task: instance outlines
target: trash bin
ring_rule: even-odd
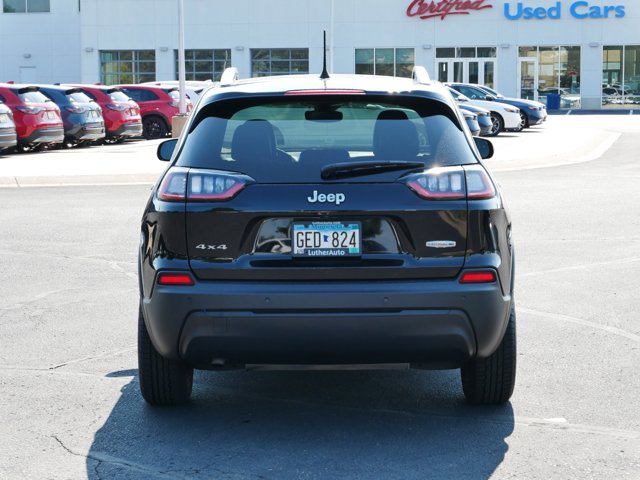
[[[552,93],[547,95],[547,110],[556,110],[560,109],[560,101],[561,97],[560,94],[554,93]]]

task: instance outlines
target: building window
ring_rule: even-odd
[[[44,13],[50,12],[50,0],[3,0],[3,13]]]
[[[251,49],[251,73],[252,77],[256,77],[276,75],[305,74],[309,73],[309,49]]]
[[[207,80],[219,81],[224,69],[231,66],[231,49],[198,49],[196,50],[185,50],[185,76],[186,80],[204,81]],[[174,50],[176,79],[178,79],[179,70],[178,61],[178,50]]]
[[[457,48],[441,47],[436,49],[436,58],[496,58],[496,47],[463,47]]]
[[[602,96],[602,104],[607,108],[637,108],[640,101],[640,45],[603,46]]]
[[[366,49],[355,49],[355,74],[361,74],[378,75],[404,77],[411,77],[413,68],[415,64],[415,56],[413,48],[370,48]]]
[[[100,51],[101,73],[101,83],[106,85],[136,83],[151,81],[155,81],[155,50],[124,50],[122,51]]]
[[[580,47],[574,46],[554,46],[552,47],[519,47],[519,58],[528,57],[536,64],[533,74],[532,88],[537,91],[534,98],[544,103],[548,103],[549,95],[560,95],[560,108],[580,108],[580,70],[581,54]]]

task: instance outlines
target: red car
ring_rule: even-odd
[[[0,84],[0,99],[12,110],[18,138],[17,151],[26,152],[51,144],[63,143],[64,137],[64,129],[59,107],[39,91],[37,86],[10,84]]]
[[[143,130],[143,136],[148,139],[162,138],[167,136],[171,132],[172,118],[179,114],[179,92],[177,87],[162,87],[146,85],[119,85],[119,87],[140,106],[142,118]],[[192,105],[191,101],[187,99],[186,107],[188,112],[192,109]]]
[[[106,132],[105,143],[115,143],[129,137],[142,135],[142,120],[138,104],[132,100],[119,88],[99,85],[72,85],[79,88],[87,95],[95,101],[102,109]]]

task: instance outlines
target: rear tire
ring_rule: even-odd
[[[516,345],[516,320],[515,307],[512,307],[506,331],[498,348],[490,357],[483,359],[474,359],[462,367],[461,372],[463,391],[468,402],[477,405],[488,405],[503,404],[509,400],[513,392],[515,383],[517,350]]]
[[[164,120],[160,117],[156,115],[149,115],[143,119],[143,135],[145,139],[153,139],[164,138],[169,131],[168,127]]]
[[[156,406],[185,404],[191,396],[193,379],[193,369],[178,360],[167,359],[159,354],[152,343],[147,330],[141,305],[140,305],[138,324],[138,355],[140,388],[143,398],[150,404]]]

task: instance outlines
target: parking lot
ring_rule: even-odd
[[[143,402],[138,389],[136,346],[137,284],[136,258],[139,239],[139,220],[153,182],[165,165],[154,158],[158,141],[129,141],[123,144],[0,157],[0,242],[3,300],[0,309],[0,386],[4,400],[0,404],[0,478],[68,479],[133,478],[192,479],[458,478],[491,479],[640,479],[640,377],[637,372],[640,361],[640,189],[640,115],[552,115],[544,126],[492,138],[497,154],[486,162],[504,190],[513,218],[517,254],[518,378],[512,402],[502,407],[471,407],[463,402],[458,371],[202,372],[196,374],[192,403],[181,408],[152,408]]]

